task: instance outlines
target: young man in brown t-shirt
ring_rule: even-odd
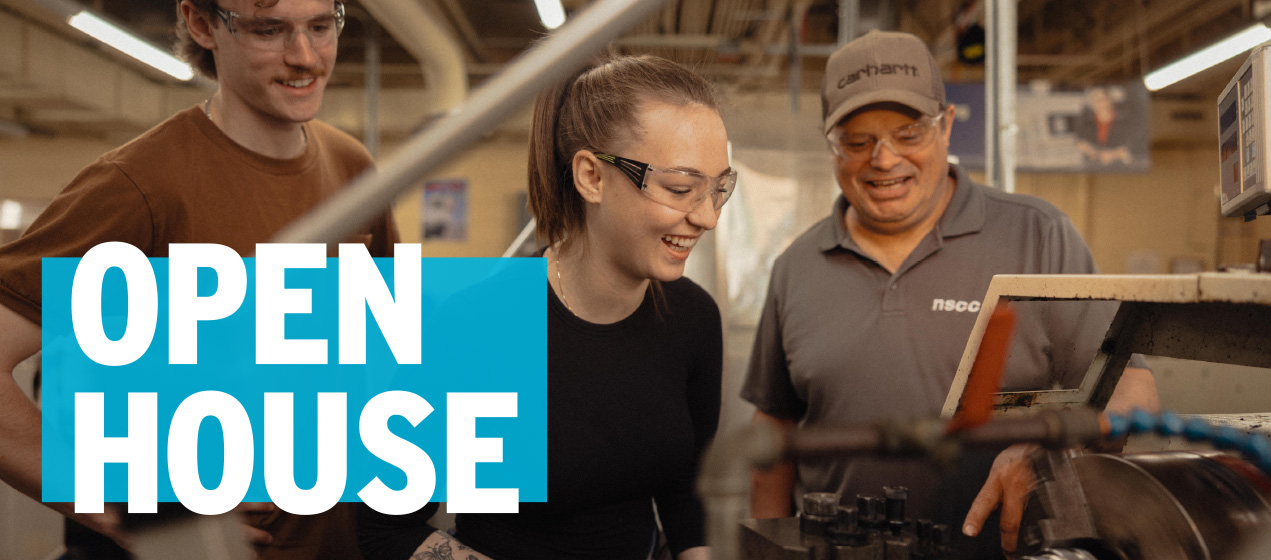
[[[370,155],[356,140],[315,119],[335,60],[337,39],[345,18],[342,4],[328,0],[179,0],[177,29],[183,55],[204,74],[217,81],[218,90],[204,103],[181,112],[131,142],[102,156],[78,175],[20,239],[0,248],[0,381],[0,479],[38,501],[41,493],[41,428],[39,411],[22,393],[11,374],[15,365],[41,349],[41,257],[81,257],[89,248],[107,241],[129,242],[151,257],[167,257],[169,243],[215,243],[229,246],[244,255],[373,164]],[[307,518],[288,515],[264,504],[253,537],[274,546],[262,549],[262,558],[357,558],[351,510],[341,503],[327,513]],[[397,236],[389,212],[354,238],[368,244],[373,256],[389,256]],[[117,514],[75,514],[71,503],[47,505],[111,538],[121,538]]]

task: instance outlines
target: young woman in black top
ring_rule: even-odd
[[[454,537],[425,530],[397,534],[404,547],[384,557],[448,558],[543,559],[597,558],[643,560],[652,556],[657,538],[654,510],[676,560],[707,559],[702,508],[693,491],[698,458],[716,430],[719,415],[722,353],[721,321],[717,306],[706,292],[682,275],[685,261],[702,234],[715,227],[722,207],[736,185],[736,172],[730,168],[725,131],[711,86],[699,76],[671,61],[654,57],[621,57],[599,62],[540,97],[535,108],[529,163],[529,195],[548,272],[548,495],[546,503],[521,503],[518,514],[459,514]],[[388,520],[364,509],[360,531],[368,559],[379,557],[385,540],[373,538]]]

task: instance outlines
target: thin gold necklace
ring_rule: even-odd
[[[555,258],[556,271],[556,275],[558,282],[558,289],[561,301],[572,314],[572,309],[566,297],[561,274],[560,255],[560,249],[553,249]]]

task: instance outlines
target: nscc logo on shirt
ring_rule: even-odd
[[[967,301],[948,299],[938,299],[933,299],[932,311],[938,311],[961,312],[978,312],[981,307],[981,301]]]

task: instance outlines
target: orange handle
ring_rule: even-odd
[[[958,410],[955,416],[946,427],[946,433],[952,433],[981,425],[991,419],[994,403],[994,394],[998,392],[1004,367],[1016,321],[1016,313],[1004,300],[999,302],[989,320],[960,401]]]

